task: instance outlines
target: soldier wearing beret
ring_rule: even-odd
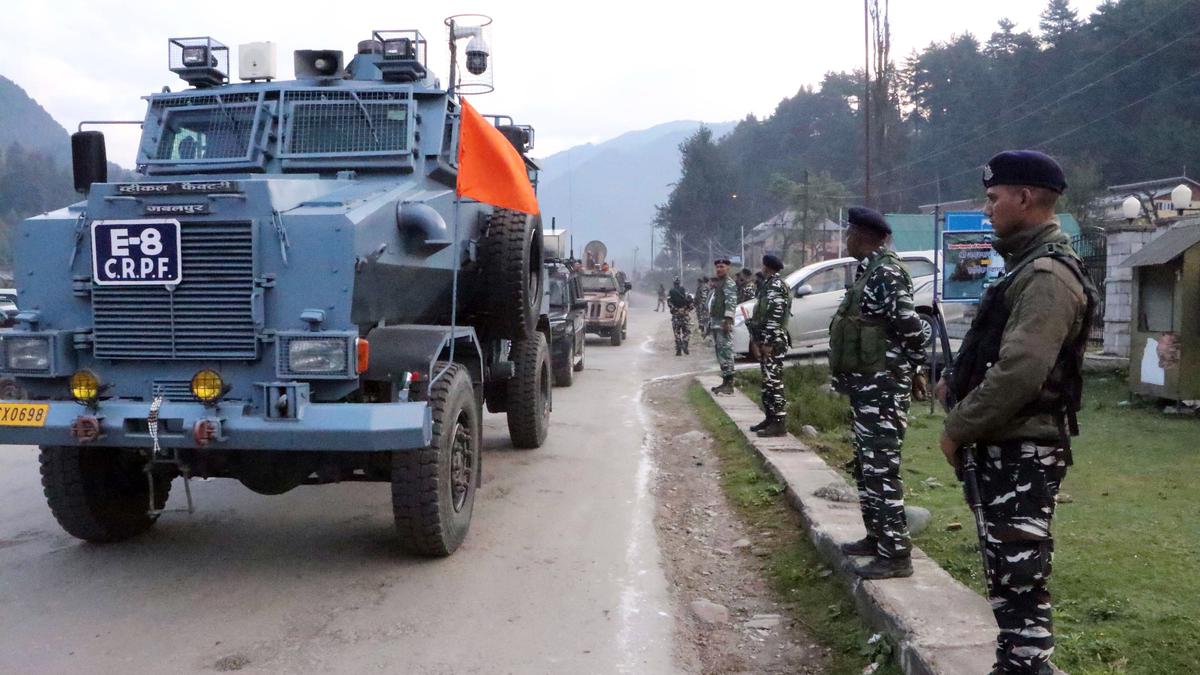
[[[716,394],[733,394],[734,365],[732,341],[733,320],[737,305],[737,290],[734,281],[728,274],[731,262],[727,257],[714,260],[715,276],[712,280],[712,289],[708,300],[709,330],[713,339],[716,358],[720,366],[722,377],[722,383],[711,390]]]
[[[791,291],[780,275],[783,265],[782,261],[774,255],[766,254],[762,259],[764,281],[758,293],[756,306],[749,325],[753,326],[761,370],[761,398],[766,416],[763,421],[751,427],[761,438],[786,435],[786,403],[783,381],[783,360],[788,348],[787,322],[791,312]]]
[[[901,473],[901,446],[904,439],[911,396],[924,398],[927,385],[923,369],[926,353],[925,333],[912,301],[912,279],[898,257],[887,246],[892,230],[882,215],[870,209],[857,207],[849,209],[848,254],[860,260],[856,279],[836,313],[830,327],[830,365],[835,389],[850,396],[855,440],[855,475],[867,537],[841,547],[847,555],[875,557],[856,570],[861,577],[872,579],[906,577],[912,574],[910,537],[905,517]]]
[[[1070,464],[1070,436],[1076,434],[1075,416],[1082,399],[1082,359],[1097,293],[1056,218],[1055,204],[1067,186],[1061,167],[1051,158],[1037,151],[1002,152],[989,161],[982,174],[988,202],[985,208],[997,235],[992,247],[1005,258],[1006,274],[987,290],[954,364],[937,388],[943,403],[958,401],[946,418],[941,447],[949,463],[961,470],[962,453],[971,452],[977,466],[985,528],[989,599],[999,628],[994,673],[1048,673],[1054,642],[1048,586],[1053,548],[1050,526],[1057,492]]]

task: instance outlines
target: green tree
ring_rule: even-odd
[[[798,182],[781,175],[772,176],[770,189],[795,215],[790,227],[783,227],[780,247],[789,265],[800,267],[810,263],[814,254],[825,253],[818,246],[815,236],[818,226],[828,220],[837,221],[840,209],[844,206],[848,198],[848,192],[844,185],[825,172],[811,174],[805,170],[803,180]]]
[[[1047,7],[1040,15],[1039,27],[1042,41],[1048,46],[1059,46],[1065,38],[1082,27],[1075,10],[1071,8],[1069,0],[1049,0]]]

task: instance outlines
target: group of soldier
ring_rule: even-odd
[[[1083,353],[1097,292],[1057,221],[1055,207],[1067,186],[1062,169],[1052,158],[1035,151],[1008,151],[993,157],[982,171],[987,200],[984,210],[995,231],[994,249],[1004,258],[1007,273],[986,291],[956,358],[943,372],[934,393],[948,410],[940,445],[961,479],[978,486],[981,542],[989,598],[999,629],[993,674],[1048,673],[1054,643],[1048,582],[1053,546],[1050,526],[1058,490],[1071,462],[1070,438],[1078,433],[1074,419],[1081,402]],[[911,277],[890,246],[892,230],[884,216],[870,208],[849,208],[846,249],[860,264],[831,323],[829,359],[833,388],[849,398],[854,438],[853,470],[866,537],[841,546],[846,555],[870,558],[855,568],[860,577],[874,580],[912,576],[911,544],[904,506],[901,454],[912,399],[924,400],[930,393],[926,371],[926,348],[933,331],[915,310]],[[757,283],[754,316],[746,321],[761,368],[764,420],[751,428],[761,436],[785,435],[786,404],[782,379],[792,292],[780,275],[783,263],[767,254]],[[733,394],[733,359],[731,339],[735,307],[749,296],[739,294],[739,284],[729,277],[730,260],[718,258],[711,290],[692,301],[677,278],[669,298],[678,354],[687,352],[689,308],[702,306],[723,379],[715,394]]]

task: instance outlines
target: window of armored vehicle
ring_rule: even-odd
[[[617,284],[612,275],[584,275],[580,277],[584,292],[599,293],[612,293],[617,292],[618,288]]]
[[[566,279],[558,277],[551,277],[549,281],[549,302],[552,307],[569,307],[570,304],[568,283]]]
[[[171,109],[166,111],[156,153],[153,159],[187,161],[222,159],[239,159],[248,155],[255,121],[255,106],[237,105],[219,106],[184,109]]]

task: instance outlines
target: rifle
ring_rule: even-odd
[[[985,586],[990,597],[992,593],[990,581],[992,576],[987,554],[987,529],[978,477],[978,467],[975,459],[974,444],[965,444],[959,448],[960,468],[956,470],[956,477],[963,485],[964,497],[974,517],[984,575]],[[943,352],[947,357],[947,363],[943,370],[943,378],[947,383],[946,399],[944,404],[947,412],[953,409],[957,402],[954,392],[950,384],[953,380],[954,359],[949,358],[950,345],[943,315],[940,310],[935,312],[937,327]]]

